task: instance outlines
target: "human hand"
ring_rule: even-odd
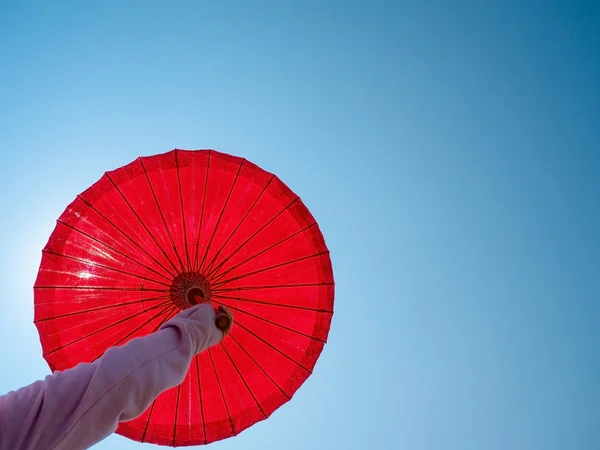
[[[215,307],[215,305],[209,302],[204,302],[183,310],[177,315],[162,326],[161,328],[166,328],[181,323],[185,324],[185,328],[189,330],[194,341],[194,355],[205,349],[217,344],[225,338],[229,333],[233,325],[233,315],[227,307],[223,306]]]

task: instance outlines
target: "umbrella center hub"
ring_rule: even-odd
[[[212,292],[210,284],[204,275],[197,272],[182,272],[172,282],[170,290],[170,297],[174,304],[181,309],[186,309],[194,305],[210,301]]]

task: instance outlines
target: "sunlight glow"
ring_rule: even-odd
[[[83,279],[89,279],[93,277],[94,275],[90,273],[85,271],[82,271],[77,273],[77,276]]]

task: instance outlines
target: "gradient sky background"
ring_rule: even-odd
[[[600,26],[600,3],[569,1],[220,1],[58,1],[0,1],[0,248],[0,394],[47,375],[33,319],[33,285],[43,249],[57,218],[71,200],[103,174],[138,157],[180,148],[211,148],[242,156],[277,174],[300,195],[320,223],[332,253],[337,285],[336,311],[329,341],[313,375],[288,405],[237,437],[208,447],[223,450],[315,449],[510,450],[600,449]],[[113,436],[94,448],[136,450],[150,447]]]

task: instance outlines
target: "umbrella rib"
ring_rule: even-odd
[[[157,400],[155,399],[152,403],[146,424],[142,435],[141,442],[143,443],[145,440],[151,419]]]
[[[89,326],[93,327],[97,325],[97,323],[101,321],[108,316],[100,315],[100,316],[96,314],[85,323]],[[72,324],[67,327],[61,327],[59,332],[64,333],[80,327],[82,325],[78,324],[72,325]],[[156,304],[151,308],[149,310],[155,309],[154,306],[158,307],[163,306],[168,302],[163,300],[161,305]],[[130,311],[133,314],[138,315],[141,313],[138,311],[134,312]],[[124,315],[114,314],[113,312],[113,316],[121,317]],[[162,299],[168,299],[165,295]],[[54,334],[59,334],[55,332]],[[102,331],[104,330],[99,330]]]
[[[295,203],[301,198],[297,195],[288,205],[264,224],[231,253],[213,270],[213,272],[217,270],[221,267],[230,259],[236,254],[255,237],[267,227],[272,223],[282,214],[286,211]]]
[[[33,288],[39,290],[55,289],[70,290],[94,290],[105,291],[134,292],[140,291],[149,292],[169,292],[169,290],[153,289],[149,289],[142,287],[128,287],[130,288],[122,287],[115,287],[93,286],[80,286],[58,285],[38,285]]]
[[[203,429],[204,437],[204,444],[207,444],[206,427],[202,394],[200,375],[199,364],[199,355],[196,355],[195,359],[196,367],[197,381],[199,397],[201,413]]]
[[[207,278],[210,278],[214,272],[213,271],[213,265],[216,261],[218,256],[236,233],[241,226],[264,194],[272,181],[275,177],[275,175],[271,175],[270,179],[268,181],[265,185],[260,193],[251,206],[231,233],[230,232],[225,241],[212,259],[210,263],[207,267]]]
[[[315,222],[311,224],[279,241],[276,243],[271,245],[250,257],[235,265],[230,267],[226,270],[222,272],[212,279],[213,282],[217,282],[224,276],[245,264],[251,260],[271,250],[276,247],[313,227],[318,223]]]
[[[41,319],[34,320],[34,323],[39,323],[62,318],[69,317],[81,314],[98,311],[109,309],[117,307],[127,306],[135,304],[162,300],[168,297],[163,295],[164,296],[153,297],[153,298],[137,300],[133,301],[93,308],[80,311],[73,312]]]
[[[207,167],[206,170],[204,187],[201,214],[196,243],[195,242],[196,248],[194,262],[194,271],[197,271],[198,266],[195,265],[198,263],[199,253],[198,255],[200,241],[203,222],[204,211],[205,209],[206,197],[208,182],[210,167],[210,163],[212,152],[210,149],[208,153]]]
[[[218,298],[227,299],[235,301],[240,301],[246,303],[253,303],[263,305],[301,310],[316,312],[321,313],[328,313],[333,314],[332,310],[317,308],[306,307],[294,305],[281,304],[269,302],[253,299],[241,297],[237,297],[221,295],[214,295],[213,298]]]
[[[175,154],[176,169],[178,180],[179,193],[180,203],[182,214],[182,225],[184,236],[184,244],[186,255],[186,261],[187,263],[186,270],[191,271],[191,262],[189,252],[187,234],[187,229],[185,216],[185,212],[183,200],[183,194],[181,182],[181,176],[180,171],[179,160],[178,155],[179,151],[175,149],[174,156]]]
[[[94,211],[115,229],[119,232],[132,243],[143,252],[158,265],[166,271],[170,275],[175,278],[175,276],[170,270],[163,266],[160,262],[138,243],[113,222],[103,214],[89,202],[79,195],[78,194],[78,198],[82,200],[86,205]]]
[[[45,357],[55,353],[56,352],[63,349],[92,336],[108,329],[114,326],[119,325],[140,315],[136,313],[102,328],[91,333],[85,336],[83,336],[73,341],[59,347],[42,355]],[[148,309],[146,312],[154,310],[166,305],[171,302],[168,300],[160,304],[155,305]],[[163,311],[169,308],[167,307]]]
[[[305,370],[310,374],[312,374],[312,371],[296,361],[284,352],[277,348],[267,341],[248,328],[238,321],[236,325],[240,327],[271,348],[280,354],[293,363]]]
[[[248,384],[235,362],[221,341],[220,344],[221,347],[234,367],[244,384],[248,391],[251,395],[262,414],[265,419],[266,415],[262,407],[258,401],[255,395],[251,389]]]
[[[140,162],[146,179],[150,188],[152,194],[157,208],[158,210],[172,247],[181,266],[181,270],[184,271],[185,267],[176,249],[176,246],[170,230],[167,224],[164,216],[163,211],[160,205],[153,186],[150,179],[147,171],[143,162],[144,158],[140,158]]]
[[[108,173],[106,175],[108,179],[126,204],[153,241],[165,258],[172,266],[176,273],[178,272],[178,269],[173,262],[168,256],[166,252],[162,247],[152,232],[148,228],[139,215],[135,210],[129,201]]]
[[[247,290],[260,290],[265,289],[288,288],[304,287],[325,286],[332,286],[335,284],[332,282],[323,282],[319,283],[313,283],[291,284],[272,285],[254,286],[245,286],[233,288],[221,289],[216,289],[211,292],[230,292],[240,290],[242,291]]]
[[[68,259],[112,271],[144,280],[170,287],[170,285],[144,276],[123,270],[115,268],[102,264],[68,255],[60,253],[45,249],[43,249],[42,252],[48,254]]]
[[[237,309],[236,311],[259,320],[261,321],[288,331],[295,333],[306,338],[325,344],[327,343],[323,340],[307,334],[291,328],[280,324],[270,320],[248,312],[242,309]],[[223,303],[214,301],[216,303],[225,305]]]
[[[291,398],[279,385],[265,370],[255,359],[238,341],[232,333],[230,336],[232,339],[242,350],[267,377],[279,390],[289,401]]]
[[[135,333],[150,323],[159,316],[167,311],[170,311],[166,315],[161,324],[165,322],[167,318],[172,314],[172,310],[176,306],[167,306],[145,322],[140,325],[132,331],[111,346],[117,346],[131,337]],[[99,355],[94,361],[101,357],[103,355]]]
[[[170,279],[163,274],[162,274],[151,267],[147,266],[131,256],[123,252],[118,250],[111,245],[102,241],[79,229],[59,219],[57,222],[90,239],[110,249],[120,255],[124,257],[142,267],[168,280]],[[148,254],[154,262],[159,263],[152,256]],[[167,269],[167,273],[171,274],[170,273]]]
[[[177,428],[178,416],[180,399],[181,391],[181,384],[179,384],[177,388],[177,397],[176,404],[175,417],[174,421],[173,430],[172,447],[176,447],[176,436]]]
[[[209,349],[208,352],[211,362],[215,376],[216,377],[220,392],[222,396],[226,411],[230,424],[233,435],[237,435],[229,409],[227,404],[222,386],[219,378],[217,372],[216,368],[212,354],[212,349]]]
[[[214,227],[212,232],[211,237],[206,247],[202,261],[200,265],[200,270],[201,272],[203,267],[207,257],[209,248],[211,246],[225,211],[227,207],[233,191],[237,182],[240,173],[244,163],[246,159],[242,159],[225,201],[217,221]]]
[[[293,264],[310,259],[318,257],[325,255],[329,253],[329,251],[318,252],[318,253],[298,258],[297,259],[281,263],[244,274],[215,283],[214,287],[218,288],[219,287],[227,284],[233,281],[253,276],[267,271]]]

